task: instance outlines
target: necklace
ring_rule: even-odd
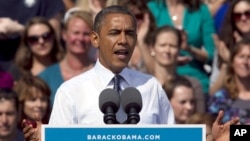
[[[171,17],[173,21],[176,21],[178,18],[178,16],[176,15],[174,15]]]

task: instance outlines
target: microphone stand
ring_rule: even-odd
[[[113,107],[112,109],[109,105],[109,108],[108,106],[105,113],[107,114],[104,114],[104,122],[107,124],[120,124],[116,119],[116,115],[113,111]]]
[[[140,117],[136,109],[136,108],[131,107],[129,110],[127,117],[127,121],[126,119],[125,123],[130,124],[136,124],[140,121]]]

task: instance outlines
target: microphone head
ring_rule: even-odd
[[[141,111],[142,105],[142,98],[140,93],[137,89],[132,87],[129,87],[125,89],[124,90],[121,95],[121,103],[124,110],[128,115],[129,111],[132,107],[135,108],[138,113]]]
[[[101,111],[105,114],[106,112],[107,107],[112,107],[113,110],[115,110],[112,112],[116,113],[118,110],[120,106],[120,97],[118,93],[114,90],[109,88],[110,89],[105,89],[100,93],[99,100],[99,107]]]

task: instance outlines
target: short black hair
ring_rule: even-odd
[[[123,14],[130,15],[132,18],[134,22],[134,27],[137,28],[136,19],[133,13],[132,13],[126,8],[122,6],[114,5],[112,6],[110,6],[106,7],[97,14],[94,21],[94,30],[96,33],[100,33],[101,28],[107,15],[112,14]]]
[[[13,100],[15,104],[16,111],[20,110],[17,108],[19,108],[18,103],[19,105],[18,101],[18,97],[16,93],[13,89],[7,88],[0,88],[0,101],[3,100]]]

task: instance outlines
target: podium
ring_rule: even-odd
[[[163,124],[159,125],[115,125],[93,126],[78,126],[73,125],[67,126],[60,126],[42,125],[42,141],[99,141],[206,141],[206,129],[205,125],[201,124],[197,125],[197,124],[193,125],[189,124],[177,125],[166,125]]]

